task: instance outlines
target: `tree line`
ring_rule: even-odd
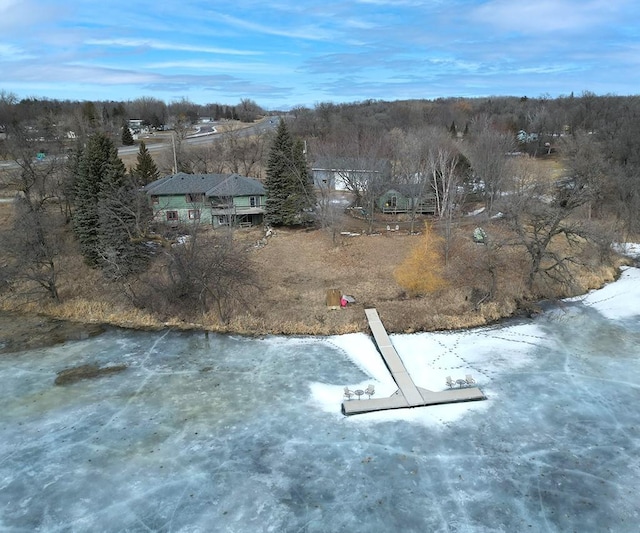
[[[194,308],[203,314],[215,307],[221,319],[228,320],[244,295],[240,287],[255,288],[257,278],[232,235],[218,235],[213,246],[198,246],[197,227],[191,227],[191,245],[170,249],[158,246],[151,228],[151,214],[141,186],[174,170],[192,173],[236,172],[264,180],[267,191],[266,222],[273,225],[317,225],[337,235],[344,220],[343,206],[335,203],[331,191],[312,185],[310,168],[317,160],[342,171],[345,184],[373,230],[376,214],[375,201],[388,185],[403,185],[415,199],[428,193],[434,196],[436,229],[444,265],[455,262],[457,231],[470,200],[483,206],[485,224],[496,224],[485,243],[480,267],[486,276],[481,300],[495,293],[497,263],[506,248],[519,247],[527,255],[528,287],[532,291],[551,281],[571,284],[571,265],[590,260],[584,243],[604,256],[612,231],[625,235],[638,234],[640,98],[597,95],[587,93],[559,98],[515,98],[449,99],[389,102],[371,101],[342,104],[320,103],[311,108],[297,107],[284,114],[277,131],[246,137],[232,127],[218,142],[194,148],[183,142],[192,119],[207,112],[214,120],[222,110],[209,106],[193,106],[187,100],[167,105],[150,98],[127,103],[78,103],[16,99],[3,92],[0,98],[1,149],[3,156],[17,163],[17,169],[5,172],[2,185],[17,194],[13,227],[1,235],[5,261],[0,270],[0,288],[36,298],[43,293],[58,300],[59,258],[69,246],[77,246],[87,265],[100,270],[107,279],[120,283],[135,305],[161,310]],[[150,124],[169,110],[175,114],[175,146],[153,161],[144,143],[140,143],[136,168],[126,169],[116,152],[122,140],[122,118],[148,117]],[[565,170],[561,180],[544,175],[534,161],[551,157],[560,159]],[[426,277],[424,255],[414,254],[413,270],[404,269],[402,279]],[[252,121],[262,110],[250,100],[237,115]],[[410,232],[422,228],[422,218],[417,209],[409,209]],[[73,140],[60,135],[71,123],[77,132]],[[33,157],[45,143],[48,155],[40,162]],[[226,260],[216,262],[214,251]],[[157,268],[160,256],[166,269]],[[222,284],[237,290],[222,291]]]
[[[291,132],[306,139],[311,161],[322,161],[324,167],[340,169],[341,176],[373,228],[376,214],[374,200],[391,185],[400,186],[415,199],[428,192],[435,197],[435,230],[443,240],[440,246],[445,265],[465,260],[455,256],[457,229],[463,224],[466,206],[483,205],[482,223],[491,227],[478,269],[486,274],[481,301],[495,294],[498,262],[512,249],[519,248],[527,259],[525,266],[527,291],[543,295],[550,284],[570,289],[574,282],[574,267],[605,261],[613,235],[624,240],[639,233],[640,165],[640,96],[599,96],[587,92],[578,96],[526,98],[522,97],[460,98],[390,102],[372,100],[342,104],[320,103],[311,108],[299,107],[292,110]],[[338,220],[331,213],[331,197],[320,195],[328,228]],[[414,261],[413,277],[427,278],[432,262]],[[546,160],[557,161],[558,175],[551,174],[548,168],[535,163]],[[420,216],[410,208],[408,214],[412,232]]]

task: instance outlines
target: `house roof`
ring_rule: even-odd
[[[350,173],[375,173],[388,172],[390,169],[390,164],[388,160],[371,158],[331,157],[320,157],[312,165],[312,171],[326,171]]]
[[[265,195],[265,189],[262,183],[254,179],[236,174],[228,175],[227,179],[216,185],[210,190],[206,192],[206,196],[242,196]]]
[[[383,194],[395,193],[399,193],[408,198],[413,197],[425,196],[429,196],[433,194],[433,190],[430,186],[426,187],[421,184],[392,183],[385,189]]]
[[[234,196],[265,195],[264,186],[257,180],[236,174],[194,174],[178,173],[157,180],[145,186],[146,194],[158,195],[203,194],[207,196]]]

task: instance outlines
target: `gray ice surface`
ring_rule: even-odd
[[[96,338],[0,357],[0,532],[65,532],[69,531],[264,532],[636,532],[640,522],[640,320],[635,317],[613,322],[577,302],[534,319],[545,334],[546,342],[529,353],[528,363],[491,379],[490,360],[482,371],[493,393],[485,409],[471,410],[455,422],[432,427],[400,421],[367,423],[320,410],[311,400],[310,384],[318,382],[340,386],[368,379],[343,352],[322,339],[251,339],[195,333],[110,331]],[[83,363],[129,364],[127,371],[62,387],[53,385],[57,371]],[[486,330],[487,335],[500,335],[499,327]]]

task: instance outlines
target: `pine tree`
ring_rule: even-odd
[[[286,226],[298,225],[306,222],[311,210],[315,204],[312,181],[304,153],[303,145],[301,141],[294,142],[284,121],[280,121],[275,139],[270,151],[267,166],[267,176],[265,184],[267,197],[265,218],[268,224]]]
[[[112,141],[105,134],[96,134],[90,138],[79,162],[75,186],[74,205],[74,229],[81,251],[88,265],[101,268],[112,278],[123,276],[139,270],[146,264],[147,256],[145,249],[139,238],[141,223],[139,192],[138,188],[126,173],[126,169]]]
[[[100,266],[105,274],[110,278],[115,279],[127,276],[132,273],[141,271],[147,264],[149,256],[146,248],[139,238],[145,213],[140,211],[146,202],[140,202],[142,193],[136,185],[134,178],[126,173],[124,163],[118,158],[116,152],[116,157],[111,159],[102,180],[99,195],[98,217],[99,225],[98,229],[100,262]]]
[[[133,137],[131,131],[126,123],[124,123],[122,129],[122,135],[121,139],[124,146],[131,146],[135,144],[134,138]]]
[[[99,220],[98,205],[102,179],[109,165],[111,151],[113,144],[106,135],[99,133],[90,137],[78,163],[74,189],[74,208],[73,219],[74,231],[80,246],[80,250],[87,264],[95,267],[99,265]]]
[[[132,172],[137,184],[140,186],[146,185],[158,179],[160,175],[157,167],[151,155],[144,142],[145,141],[141,141],[137,158],[137,163]]]

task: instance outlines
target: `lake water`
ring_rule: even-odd
[[[392,340],[417,384],[432,390],[445,390],[445,377],[472,374],[487,397],[486,401],[345,417],[340,414],[343,387],[375,385],[377,397],[396,390],[367,334],[325,338],[248,338],[167,331],[153,333],[111,330],[95,338],[0,357],[0,530],[4,532],[65,532],[69,531],[260,532],[636,532],[640,518],[640,409],[640,277],[638,269],[627,269],[619,281],[579,299],[554,307],[535,319],[460,332],[392,336]],[[54,386],[57,371],[84,363],[129,366],[124,372],[65,386]]]

